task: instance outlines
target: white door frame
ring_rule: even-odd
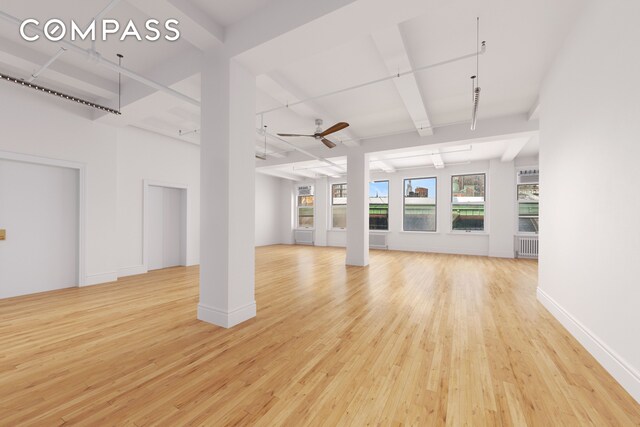
[[[25,163],[66,168],[73,169],[78,171],[78,257],[77,261],[78,271],[77,270],[78,287],[85,286],[87,282],[86,269],[86,247],[85,243],[86,205],[86,166],[84,163],[43,157],[19,153],[0,151],[0,159]]]
[[[149,187],[152,186],[184,190],[185,199],[182,203],[182,222],[181,227],[182,243],[183,247],[181,251],[181,263],[186,266],[188,257],[188,245],[189,215],[189,192],[188,185],[177,183],[171,183],[160,181],[145,179],[143,181],[143,261],[144,271],[148,273],[149,237],[149,218],[150,212],[148,203]]]

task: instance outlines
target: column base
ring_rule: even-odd
[[[201,303],[198,306],[197,318],[202,321],[226,328],[230,328],[239,324],[256,316],[257,309],[255,301],[253,303],[240,307],[232,311],[226,311],[207,306]]]
[[[366,267],[369,265],[369,261],[360,259],[356,260],[350,259],[347,257],[346,261],[346,265],[348,266],[359,267]]]

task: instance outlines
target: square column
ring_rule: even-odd
[[[329,209],[327,205],[329,202],[331,195],[329,194],[327,177],[320,177],[315,180],[315,202],[314,200],[315,208],[315,224],[314,222],[315,233],[314,242],[315,246],[327,246],[327,233],[328,219],[327,217]]]
[[[369,200],[368,196],[369,188],[369,155],[364,153],[358,148],[351,148],[348,153],[347,158],[347,189],[348,193],[347,204],[347,247],[346,264],[353,266],[367,266],[369,263]]]
[[[198,307],[198,319],[228,328],[256,316],[256,307],[254,295],[255,267],[255,107],[256,85],[254,76],[222,52],[216,51],[205,54],[202,74],[201,141],[201,236],[200,299]]]

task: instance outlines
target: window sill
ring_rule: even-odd
[[[294,228],[294,231],[315,231],[315,228]]]
[[[450,232],[446,234],[453,235],[473,235],[488,236],[490,232],[484,231],[450,231]]]
[[[430,235],[440,234],[440,232],[436,231],[416,231],[408,230],[410,231],[401,230],[400,233],[405,234],[432,234]]]
[[[347,231],[346,228],[331,228],[327,230],[330,232],[345,232]]]
[[[384,233],[382,234],[390,233],[390,231],[388,230],[371,230],[370,228],[369,233]]]

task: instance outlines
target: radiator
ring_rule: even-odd
[[[312,245],[314,244],[314,231],[312,230],[295,230],[294,233],[294,240],[295,244]]]
[[[518,258],[538,258],[538,248],[539,250],[538,237],[536,236],[516,236],[516,249]]]
[[[370,248],[379,249],[386,249],[388,248],[387,241],[387,234],[381,233],[370,233],[369,236],[369,246]]]

